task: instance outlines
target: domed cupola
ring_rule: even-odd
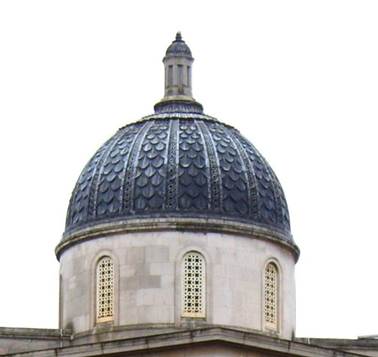
[[[187,57],[192,60],[192,54],[190,49],[187,45],[182,39],[181,33],[179,31],[176,35],[176,38],[172,43],[167,49],[166,53],[166,57],[174,56],[181,57]]]
[[[263,233],[268,231],[276,238],[292,246],[288,209],[282,188],[275,174],[267,162],[252,144],[234,128],[204,113],[201,105],[193,99],[191,88],[191,68],[193,59],[189,48],[178,33],[175,40],[169,47],[163,61],[165,65],[165,96],[155,107],[155,113],[122,128],[98,150],[83,170],[73,191],[67,214],[66,229],[63,240],[58,248],[63,248],[71,239],[111,230],[186,229],[245,233],[250,234],[258,231]]]
[[[165,70],[165,96],[154,106],[155,112],[121,128],[100,147],[84,168],[72,193],[68,209],[65,234],[55,250],[60,263],[60,328],[71,328],[76,333],[91,334],[106,331],[124,331],[134,336],[155,333],[161,329],[192,328],[199,326],[227,326],[258,331],[290,339],[295,331],[295,292],[294,269],[299,253],[291,235],[288,209],[282,188],[271,167],[251,143],[236,129],[204,113],[202,105],[192,97],[192,70],[193,58],[190,50],[178,33],[163,59]]]

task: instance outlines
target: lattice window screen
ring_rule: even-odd
[[[267,328],[277,330],[278,326],[278,271],[276,265],[273,263],[269,263],[266,267],[265,271],[264,280],[264,315],[265,325]]]
[[[100,259],[97,265],[96,278],[97,282],[96,287],[96,304],[97,322],[113,321],[114,311],[114,266],[113,262],[111,258],[106,256]]]
[[[191,252],[184,255],[183,266],[183,273],[182,315],[184,317],[205,317],[206,296],[205,293],[206,281],[205,262],[203,256],[196,252]]]

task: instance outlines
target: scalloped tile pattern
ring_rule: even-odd
[[[66,224],[66,232],[73,232],[78,229],[100,223],[135,218],[184,217],[216,218],[260,225],[290,234],[290,223],[288,209],[282,188],[274,172],[255,147],[236,130],[215,120],[203,119],[201,115],[193,115],[189,118],[180,118],[176,116],[169,118],[153,118],[134,123],[122,128],[98,150],[86,166],[80,176],[72,194],[68,210]]]

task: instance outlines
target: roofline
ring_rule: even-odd
[[[0,339],[5,338],[20,339],[25,338],[34,340],[41,339],[45,340],[46,339],[50,339],[54,340],[61,339],[70,339],[72,334],[71,330],[63,329],[42,328],[8,327],[0,327]]]
[[[222,343],[247,348],[253,351],[276,353],[283,356],[312,357],[316,356],[331,357],[338,355],[345,357],[363,356],[363,355],[331,348],[323,347],[293,340],[286,340],[254,332],[247,332],[242,330],[220,326],[215,327],[205,327],[193,329],[187,329],[164,333],[158,333],[153,335],[119,339],[74,345],[64,347],[47,349],[36,351],[24,352],[5,354],[7,356],[30,356],[37,357],[82,355],[85,356],[107,355],[116,356],[124,356],[129,354],[141,353],[168,349],[207,344]]]

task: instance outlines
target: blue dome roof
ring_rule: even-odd
[[[130,232],[175,230],[230,233],[276,240],[293,248],[297,257],[299,252],[292,239],[287,205],[282,188],[272,169],[255,147],[234,128],[204,114],[202,106],[191,97],[191,67],[193,59],[189,48],[178,33],[175,40],[168,48],[164,59],[166,92],[164,98],[154,106],[155,113],[120,129],[99,149],[84,168],[73,191],[68,209],[65,234],[56,251],[59,257],[64,248],[79,241],[118,232]],[[186,77],[179,70],[184,62],[187,67]]]
[[[65,235],[95,226],[138,219],[144,222],[164,218],[176,219],[183,218],[220,221],[226,224],[230,222],[242,225],[263,227],[280,233],[283,240],[291,241],[289,215],[284,193],[278,180],[270,166],[254,146],[235,129],[218,121],[214,118],[200,113],[174,112],[171,104],[167,109],[122,128],[98,150],[83,170],[73,191],[68,210]]]
[[[168,48],[166,52],[166,57],[173,56],[181,56],[192,57],[192,54],[190,49],[186,43],[182,39],[181,33],[179,32],[178,32],[175,39],[172,43]]]

